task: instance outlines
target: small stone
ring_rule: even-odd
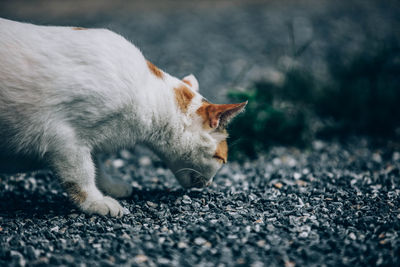
[[[130,212],[128,208],[124,207],[123,208],[123,214],[126,215],[130,214]]]
[[[141,158],[140,156],[139,163],[142,167],[145,167],[151,165],[151,159],[147,156],[142,156]]]
[[[382,239],[384,240],[380,240],[379,243],[382,245],[386,244],[388,241],[387,239]]]
[[[134,257],[134,258],[136,262],[140,264],[141,263],[143,263],[147,261],[148,259],[148,257],[146,255],[140,254]]]
[[[265,263],[260,261],[256,261],[254,262],[249,266],[254,267],[261,267],[265,266]]]
[[[307,233],[309,232],[301,232],[299,235],[300,238],[307,238],[309,234]]]
[[[170,260],[166,258],[161,257],[163,258],[158,258],[157,261],[159,265],[168,265],[170,262]]]
[[[275,183],[274,186],[275,187],[279,189],[281,189],[283,186],[283,184],[279,182],[277,183]]]
[[[285,263],[285,267],[295,267],[296,265],[294,262],[290,261],[286,261]]]
[[[349,238],[353,240],[356,240],[356,236],[352,231],[349,235]]]
[[[282,162],[280,158],[274,158],[272,162],[273,162],[274,165],[281,165]]]
[[[184,194],[182,201],[184,204],[191,204],[192,202],[191,198],[189,196],[185,195]]]
[[[275,227],[271,224],[268,224],[267,226],[267,230],[271,232],[275,231]]]
[[[317,140],[313,142],[312,141],[312,145],[315,150],[320,150],[324,148],[325,147],[325,143],[321,141]]]
[[[112,164],[114,168],[120,168],[124,166],[124,161],[120,159],[115,159],[117,160],[113,160]]]
[[[380,154],[378,153],[374,153],[372,156],[373,161],[378,162],[376,163],[380,163],[382,162],[382,158]]]
[[[127,150],[123,149],[125,150],[121,150],[120,153],[121,157],[125,159],[130,159],[132,158],[132,154]]]
[[[42,257],[41,257],[35,262],[38,264],[42,264],[46,265],[49,264],[49,258],[44,256]]]
[[[300,173],[296,172],[293,174],[294,179],[296,179],[296,180],[300,179],[302,175]]]
[[[146,201],[146,203],[149,207],[156,208],[158,207],[158,204],[150,201]]]
[[[208,241],[206,240],[205,239],[201,237],[197,237],[196,239],[195,237],[194,243],[197,245],[202,245],[206,243]]]
[[[286,164],[291,167],[292,167],[296,166],[297,162],[293,157],[290,157],[286,158]]]
[[[189,246],[187,244],[183,242],[180,242],[177,244],[178,248],[183,249],[183,248],[187,248]]]
[[[296,180],[295,182],[298,186],[303,187],[307,186],[308,184],[308,183],[302,180]]]
[[[121,237],[125,239],[131,239],[131,238],[127,233],[123,233]]]
[[[56,227],[50,228],[50,232],[58,232],[59,230],[59,226],[54,226]]]
[[[261,240],[257,241],[257,246],[262,247],[264,247],[265,243],[266,244],[265,240]]]
[[[244,265],[246,262],[244,258],[240,258],[238,259],[237,259],[236,263],[239,265]]]

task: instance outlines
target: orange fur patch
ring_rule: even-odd
[[[178,106],[183,113],[186,113],[192,99],[194,98],[195,94],[189,89],[186,86],[182,85],[174,89],[176,102]]]
[[[183,79],[185,80],[182,80],[182,81],[190,86],[192,86],[191,82],[187,80]]]
[[[202,105],[198,108],[196,112],[203,120],[203,128],[207,130],[211,129],[209,121],[209,108],[211,105],[209,102],[205,101],[203,101]]]
[[[201,106],[196,112],[198,115],[202,117],[203,121],[203,128],[207,130],[212,129],[219,127],[220,123],[221,116],[227,116],[232,115],[232,112],[236,112],[243,108],[247,103],[247,102],[236,104],[212,104],[204,100]]]
[[[68,194],[72,201],[76,204],[80,204],[84,202],[85,201],[87,197],[87,193],[81,190],[81,189],[77,183],[73,182],[64,182],[63,185]]]
[[[76,30],[87,30],[87,28],[79,27],[74,27],[71,29]]]
[[[153,64],[149,61],[147,61],[147,64],[150,71],[157,77],[162,79],[163,77],[163,72]]]
[[[219,161],[223,163],[225,163],[227,162],[228,152],[228,148],[226,140],[223,140],[225,141],[221,141],[218,145],[217,148],[213,157],[217,159]]]

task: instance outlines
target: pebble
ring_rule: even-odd
[[[191,198],[189,196],[185,195],[184,194],[182,201],[184,204],[191,204],[192,202]]]
[[[179,242],[177,246],[179,247],[177,248],[184,249],[182,248],[186,248],[189,246],[187,244],[183,242]]]
[[[116,159],[112,161],[112,164],[114,168],[119,168],[123,167],[125,163],[124,162],[122,159]]]
[[[196,239],[195,237],[194,243],[197,245],[204,245],[207,241],[207,240],[201,237],[197,237]]]
[[[138,255],[134,257],[135,261],[139,264],[143,263],[147,261],[148,261],[148,257],[145,255]]]
[[[355,240],[356,240],[356,235],[355,234],[351,232],[349,235],[350,239]]]
[[[150,201],[147,201],[146,203],[149,207],[156,208],[158,207],[158,204]]]
[[[144,167],[149,166],[151,165],[151,161],[150,157],[145,156],[141,156],[143,157],[140,157],[139,162],[140,166]]]

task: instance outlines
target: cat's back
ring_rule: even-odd
[[[0,75],[0,86],[5,87],[11,84],[15,86],[22,82],[39,83],[41,87],[58,85],[59,86],[73,84],[78,85],[86,81],[86,84],[95,83],[103,83],[117,78],[121,80],[128,79],[139,79],[142,75],[145,59],[139,50],[131,43],[121,36],[111,31],[104,29],[89,29],[77,27],[42,26],[18,22],[0,18]]]
[[[95,128],[111,114],[117,114],[122,107],[140,102],[140,92],[150,75],[144,57],[136,47],[121,36],[108,30],[102,29],[88,29],[72,27],[39,26],[31,24],[16,22],[0,18],[0,150],[2,145],[14,143],[11,147],[22,146],[26,147],[38,140],[46,140],[45,134],[64,127],[72,127],[77,132]],[[85,132],[85,136],[93,136]]]
[[[117,58],[124,58],[115,53],[115,48],[124,49],[124,53],[128,52],[131,57],[137,52],[137,56],[141,56],[140,51],[135,46],[120,35],[107,29],[98,28],[90,29],[81,27],[57,26],[45,26],[26,23],[0,18],[0,41],[1,49],[9,49],[8,52],[22,52],[30,47],[32,51],[40,52],[45,52],[50,56],[55,53],[64,53],[71,56],[74,55],[74,52],[79,53],[85,52],[89,55],[96,53],[105,53],[112,50]],[[71,51],[65,50],[70,48]],[[84,54],[79,55],[84,57]]]

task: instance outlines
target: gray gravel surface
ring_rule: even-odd
[[[134,188],[134,194],[121,203],[132,212],[121,219],[83,215],[72,205],[50,172],[8,176],[0,175],[0,266],[48,265],[101,266],[115,265],[174,266],[178,265],[221,266],[338,266],[400,265],[400,147],[391,143],[371,149],[371,142],[356,139],[345,145],[316,141],[311,149],[302,151],[290,148],[276,148],[258,160],[241,164],[229,163],[219,173],[211,188],[186,191],[179,187],[173,176],[159,160],[140,147],[104,157],[104,162],[112,174],[130,182]],[[0,1],[0,16],[17,20],[56,25],[75,25],[87,27],[105,27],[119,32],[138,45],[149,59],[170,73],[179,77],[193,73],[199,78],[202,93],[211,100],[223,100],[227,89],[261,79],[268,79],[278,82],[283,78],[281,70],[297,64],[304,64],[320,77],[326,76],[325,53],[332,48],[337,53],[355,53],[362,45],[374,38],[383,39],[387,36],[399,32],[399,6],[396,1],[252,1],[166,1],[155,1],[154,5],[141,4],[129,6],[123,1],[80,1],[84,5],[60,5],[41,0],[36,2],[26,1]],[[295,57],[296,50],[312,41],[302,55]]]
[[[311,149],[302,151],[291,148],[275,148],[265,157],[252,162],[228,164],[219,172],[213,185],[203,190],[184,190],[180,188],[170,172],[164,168],[164,164],[141,147],[106,157],[105,164],[113,175],[131,182],[134,189],[132,196],[121,203],[132,212],[121,219],[84,215],[74,208],[51,174],[46,172],[8,176],[0,176],[0,266],[47,265],[140,265],[149,266],[166,265],[230,266],[239,265],[264,266],[299,266],[378,265],[395,266],[400,264],[400,146],[389,145],[372,149],[366,140],[355,140],[345,145],[315,141]]]

